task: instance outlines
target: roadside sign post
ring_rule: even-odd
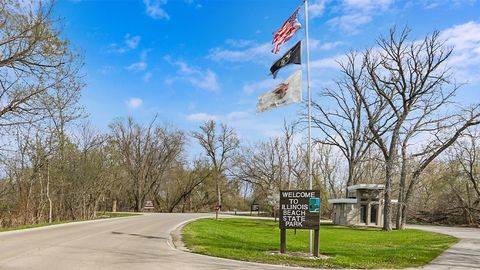
[[[314,231],[313,248],[313,256],[318,257],[319,253],[319,237],[320,215],[320,190],[287,190],[285,191],[280,191],[280,213],[279,226],[281,231],[280,236],[280,253],[286,253],[286,229],[306,229]]]
[[[260,204],[254,203],[251,205],[251,210],[250,214],[251,216],[253,211],[257,211],[258,217],[259,215],[259,211],[260,213],[259,208],[260,210],[259,205]]]
[[[153,202],[154,201],[148,200],[146,201],[145,202],[144,209],[147,210],[152,210],[154,209],[154,205]]]
[[[215,219],[218,219],[218,214],[221,209],[221,205],[218,205],[218,203],[215,207],[215,213],[216,215]]]
[[[281,229],[281,242],[280,251],[282,254],[286,253],[286,229]]]

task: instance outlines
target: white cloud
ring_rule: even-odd
[[[114,69],[114,67],[110,65],[105,65],[99,70],[100,74],[105,75],[107,75],[111,73]]]
[[[259,59],[272,58],[270,51],[272,49],[272,45],[269,43],[258,44],[254,43],[250,43],[250,46],[243,46],[246,48],[238,49],[231,49],[219,48],[219,47],[211,49],[209,55],[206,57],[212,60],[222,62],[222,61],[229,62],[243,62],[258,61]]]
[[[356,11],[360,10],[365,11],[371,11],[384,10],[389,8],[391,4],[393,4],[394,0],[344,0],[343,4],[347,9],[351,9]]]
[[[280,136],[282,127],[282,121],[265,122],[264,120],[260,120],[258,116],[253,111],[235,111],[221,115],[213,115],[206,113],[198,113],[196,117],[190,117],[191,120],[198,120],[193,122],[202,122],[206,120],[213,120],[227,124],[231,127],[235,129],[240,137],[251,137],[252,134],[257,134],[261,136],[269,137],[273,137]]]
[[[116,43],[112,43],[108,45],[108,52],[121,53],[125,53],[129,51],[133,50],[137,48],[141,40],[141,37],[137,35],[135,36],[131,36],[128,32],[124,37],[124,41],[120,46]]]
[[[355,34],[359,32],[359,28],[364,25],[369,23],[372,19],[372,16],[368,15],[363,15],[359,13],[357,14],[351,14],[340,16],[331,19],[326,23],[329,25],[333,28],[339,29],[344,32],[351,34]]]
[[[125,43],[128,48],[133,49],[137,48],[139,43],[141,39],[141,37],[137,35],[138,36],[130,36],[130,34],[127,34],[125,37]]]
[[[177,80],[183,80],[188,82],[194,86],[200,89],[211,91],[219,91],[220,87],[217,74],[209,69],[202,69],[198,67],[191,66],[187,63],[181,60],[173,61],[167,56],[163,58],[171,64],[178,67],[177,76],[173,78],[167,78],[166,83],[170,84]]]
[[[248,117],[251,115],[246,111],[234,111],[223,115],[219,115],[211,114],[204,112],[195,113],[187,115],[186,119],[191,122],[202,122],[210,120],[226,122],[229,122],[234,120],[243,119]]]
[[[321,17],[323,15],[325,8],[326,0],[320,0],[318,1],[314,1],[314,2],[309,4],[309,17],[312,19],[317,17]]]
[[[126,104],[128,108],[133,110],[138,108],[143,105],[143,100],[139,98],[130,98],[127,102],[126,100]]]
[[[187,116],[186,119],[191,122],[203,122],[211,120],[217,121],[219,118],[219,116],[217,115],[213,115],[206,113],[202,112],[200,113],[194,113]]]
[[[231,46],[234,47],[241,48],[253,45],[255,44],[255,41],[251,40],[235,39],[227,39],[225,42],[226,44]]]
[[[254,134],[256,134],[267,137],[272,137],[281,135],[282,125],[282,121],[268,121],[262,120],[254,113],[253,110],[239,111],[234,111],[224,114],[212,114],[205,112],[201,112],[190,114],[185,117],[187,121],[195,123],[201,123],[208,120],[213,120],[224,123],[235,129],[240,137],[250,137]]]
[[[480,82],[480,22],[471,21],[466,23],[450,27],[440,32],[440,40],[443,40],[447,46],[453,46],[453,52],[448,60],[447,65],[453,68],[454,72],[455,78],[461,82],[465,82],[476,83]],[[335,55],[330,57],[314,60],[310,62],[310,67],[313,69],[340,69],[338,62],[343,62],[347,59],[345,55]],[[376,46],[373,50],[374,51],[380,50]]]
[[[345,55],[336,55],[336,56],[318,59],[310,62],[310,67],[313,69],[339,69],[340,67],[338,63],[340,60],[340,62],[344,60],[345,59]]]
[[[161,7],[166,4],[168,0],[144,0],[145,8],[146,6],[146,11],[147,15],[154,19],[162,19],[169,20],[170,18],[169,14]]]
[[[477,0],[422,0],[417,2],[425,9],[433,9],[444,5],[453,6],[457,6],[465,4],[470,5],[474,4]]]
[[[318,48],[320,50],[330,50],[335,48],[344,44],[345,43],[340,41],[337,41],[333,42],[329,42],[321,44]]]
[[[148,82],[149,82],[152,76],[152,73],[148,71],[149,72],[147,72],[143,75],[142,80],[147,83]]]
[[[348,34],[355,34],[359,32],[361,27],[371,22],[374,16],[386,12],[390,8],[394,1],[395,0],[344,0],[339,8],[340,12],[340,15],[331,19],[327,23],[334,29],[338,29]]]
[[[440,35],[441,39],[446,40],[446,44],[454,47],[454,50],[447,63],[454,68],[457,78],[463,81],[472,82],[476,82],[480,81],[480,23],[471,21],[460,25],[456,25],[450,28],[443,30]]]
[[[261,81],[252,83],[248,83],[243,86],[243,91],[247,94],[251,94],[260,90],[262,90],[266,91],[278,84],[281,80],[267,79],[266,79]]]
[[[140,60],[137,62],[133,63],[126,67],[127,70],[134,71],[143,71],[147,69],[147,61],[146,63],[147,57],[147,52],[145,49],[140,55]]]
[[[191,84],[201,89],[212,91],[216,91],[219,90],[218,78],[216,74],[212,71],[209,69],[205,70],[207,71],[198,71],[195,75],[191,76],[188,76],[187,79]]]
[[[339,46],[344,44],[344,43],[340,41],[321,43],[321,41],[319,40],[314,38],[310,38],[309,43],[310,41],[310,49],[313,50],[322,50],[324,51],[333,49]]]
[[[128,70],[137,71],[142,71],[146,69],[147,67],[147,63],[143,61],[138,61],[140,62],[133,63],[125,68]]]

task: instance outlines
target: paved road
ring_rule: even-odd
[[[447,227],[439,226],[422,226],[410,225],[407,227],[452,235],[460,239],[458,243],[421,269],[437,270],[452,269],[464,270],[471,269],[480,269],[480,229],[472,228]]]
[[[278,266],[267,266],[259,264],[240,262],[188,253],[171,248],[168,242],[169,234],[179,223],[197,217],[205,216],[205,214],[153,214],[143,216],[113,219],[81,223],[76,223],[26,230],[0,233],[0,270],[46,269],[50,270],[105,269],[151,270],[158,269],[166,270],[171,269],[199,269],[203,270],[218,269],[256,269],[277,270],[283,268]],[[287,268],[291,269],[303,269],[301,268]]]
[[[160,269],[164,270],[173,269],[198,269],[202,270],[219,269],[263,269],[267,270],[290,269],[306,269],[249,263],[210,257],[183,252],[172,248],[169,244],[169,235],[172,230],[184,221],[208,215],[209,214],[152,214],[143,216],[68,224],[18,231],[0,233],[0,270],[41,269],[57,270],[82,269],[112,269],[119,270],[124,269],[133,270],[142,269],[149,270]],[[462,239],[459,243],[428,265],[426,269],[469,269],[480,268],[480,230],[459,228],[431,227],[423,226],[420,228],[454,235]]]

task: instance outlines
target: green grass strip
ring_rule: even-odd
[[[86,220],[66,220],[64,221],[55,221],[51,223],[41,223],[28,225],[24,225],[16,227],[10,228],[0,228],[0,232],[11,231],[27,229],[55,225],[69,223],[84,221],[88,221]],[[102,212],[97,214],[97,219],[112,218],[135,216],[141,215],[142,214],[134,213],[120,213],[106,212],[104,213]]]
[[[183,230],[183,240],[188,248],[196,253],[226,258],[256,262],[296,266],[334,268],[401,268],[423,266],[435,258],[459,240],[451,236],[419,230],[410,229],[398,231],[385,232],[375,228],[364,229],[322,224],[320,231],[320,253],[330,256],[330,258],[313,260],[308,258],[268,254],[264,251],[279,250],[279,244],[280,232],[277,224],[273,220],[231,219],[202,219],[186,225]],[[308,230],[297,230],[296,236],[293,230],[287,230],[287,251],[308,252]]]

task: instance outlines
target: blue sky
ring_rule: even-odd
[[[270,54],[272,35],[301,1],[271,0],[172,0],[118,1],[64,0],[57,3],[55,13],[64,19],[64,33],[74,46],[83,52],[86,64],[84,69],[86,84],[81,101],[95,127],[105,131],[113,118],[131,116],[141,122],[150,121],[156,113],[163,120],[186,130],[195,130],[203,120],[215,119],[235,127],[240,136],[250,142],[279,134],[284,118],[288,120],[296,119],[303,108],[299,103],[261,114],[254,114],[257,97],[288,76],[295,67],[290,67],[280,71],[277,81],[268,76],[269,67],[278,55]],[[459,81],[468,83],[460,92],[457,99],[464,104],[480,101],[480,3],[472,0],[405,1],[383,0],[318,0],[310,2],[310,29],[312,92],[314,96],[324,87],[329,85],[338,73],[337,59],[350,50],[361,50],[372,46],[379,35],[388,33],[388,29],[395,24],[412,28],[412,38],[419,38],[435,30],[441,31],[442,35],[456,50],[451,60]],[[283,51],[305,37],[303,29],[283,47]],[[299,19],[304,19],[303,8]]]

